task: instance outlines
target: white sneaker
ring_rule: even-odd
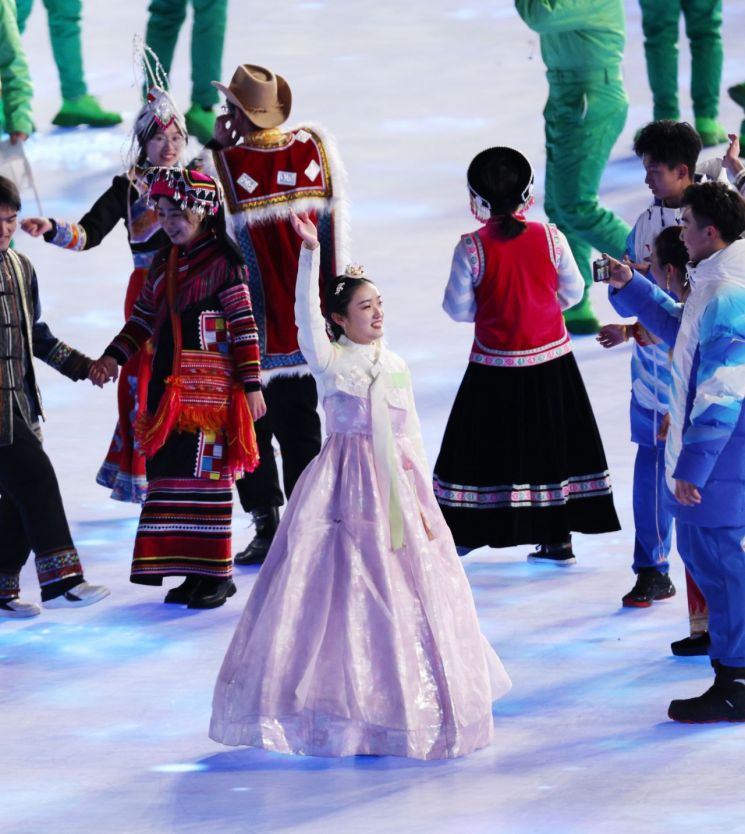
[[[34,603],[25,602],[16,597],[16,598],[0,601],[0,617],[23,618],[27,618],[37,616],[41,614],[41,610],[40,606]]]
[[[84,607],[95,603],[101,600],[111,593],[105,586],[96,586],[84,581],[58,596],[42,602],[43,607],[50,609],[73,608]]]

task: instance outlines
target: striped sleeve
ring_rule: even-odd
[[[475,240],[475,236],[465,234],[455,249],[452,262],[450,275],[445,292],[442,306],[446,313],[455,321],[468,322],[474,322],[476,313],[476,301],[474,289],[481,277],[481,261]]]
[[[151,271],[134,305],[131,315],[120,332],[105,350],[103,354],[113,357],[119,365],[124,365],[145,343],[152,336],[154,329],[155,313],[153,273]],[[161,281],[165,274],[161,271]]]
[[[234,280],[228,283],[218,294],[227,318],[230,333],[235,365],[238,376],[247,391],[256,391],[261,389],[261,371],[258,332],[252,309],[250,293],[248,285],[248,274],[246,266],[234,267]]]

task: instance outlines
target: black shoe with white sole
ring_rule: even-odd
[[[576,563],[576,559],[573,553],[572,548],[571,539],[570,541],[558,544],[545,544],[537,545],[535,551],[527,556],[527,560],[531,563],[554,564],[560,566],[568,566]]]
[[[84,580],[63,593],[42,602],[43,607],[49,609],[77,608],[89,606],[103,599],[111,593],[106,587],[92,585]]]
[[[17,597],[0,600],[0,617],[15,618],[27,618],[37,616],[41,613],[41,607],[35,603],[24,602]]]

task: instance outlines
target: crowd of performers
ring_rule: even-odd
[[[153,84],[134,124],[131,165],[78,221],[29,216],[20,223],[26,233],[77,253],[98,246],[123,219],[135,265],[124,298],[125,325],[95,361],[56,339],[41,318],[34,266],[11,245],[22,203],[16,185],[0,176],[0,616],[33,617],[42,609],[21,597],[20,572],[33,550],[44,608],[78,608],[98,602],[110,592],[86,581],[67,523],[54,470],[40,443],[41,401],[31,360],[38,357],[74,380],[118,381],[118,422],[98,479],[119,500],[142,503],[129,578],[154,587],[175,576],[164,603],[216,609],[236,593],[232,564],[262,565],[216,681],[210,736],[221,743],[310,755],[390,754],[426,759],[462,756],[491,742],[492,704],[512,686],[500,660],[479,630],[474,601],[459,557],[476,548],[535,544],[528,561],[564,567],[575,563],[571,534],[618,531],[608,465],[567,327],[586,317],[590,242],[575,242],[571,217],[561,224],[528,221],[534,180],[531,162],[516,149],[495,146],[476,155],[467,171],[470,208],[480,227],[463,235],[456,246],[442,306],[454,321],[474,323],[474,341],[432,474],[426,458],[408,367],[383,341],[384,313],[380,290],[359,265],[348,265],[343,169],[332,136],[315,124],[286,129],[293,99],[286,79],[263,67],[243,63],[227,84],[213,82],[227,102],[199,159],[186,162],[188,126],[164,84]],[[631,438],[639,445],[634,469],[635,583],[622,604],[641,608],[676,594],[668,573],[673,523],[687,572],[691,636],[672,644],[675,654],[709,654],[716,674],[703,696],[671,702],[668,715],[676,721],[745,721],[745,348],[745,173],[735,133],[724,156],[700,163],[702,127],[660,118],[639,131],[634,144],[654,200],[631,228],[605,218],[619,240],[602,262],[613,308],[637,322],[603,326],[597,340],[607,348],[632,338]],[[232,555],[232,484],[255,522],[255,538]],[[547,169],[547,211],[571,177],[553,182]],[[602,82],[612,100],[617,77],[605,70]],[[561,87],[571,81],[565,72],[549,78]],[[280,479],[272,443],[278,444],[283,471]],[[321,439],[320,394],[327,432]],[[516,3],[527,20],[532,4]]]

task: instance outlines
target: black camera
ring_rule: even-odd
[[[607,282],[610,277],[610,264],[608,258],[603,257],[593,261],[593,278],[594,282]]]

